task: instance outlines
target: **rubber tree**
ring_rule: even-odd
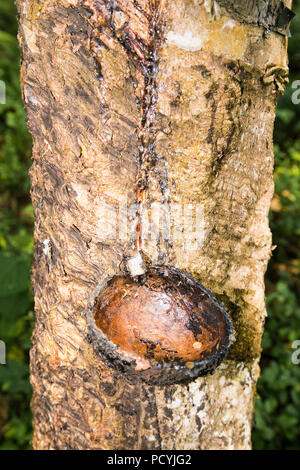
[[[33,137],[33,164],[30,171],[35,219],[35,251],[32,275],[35,299],[36,322],[31,348],[31,380],[33,388],[34,442],[35,449],[247,449],[251,447],[251,428],[265,312],[264,275],[272,249],[268,212],[273,192],[273,161],[272,136],[276,102],[287,80],[287,47],[288,25],[293,15],[290,2],[271,1],[129,0],[18,0],[21,82],[29,129]],[[194,367],[202,350],[202,341],[191,340],[192,322],[184,324],[184,308],[196,308],[188,293],[182,293],[186,281],[192,290],[201,284],[211,291],[202,290],[216,308],[226,311],[233,328],[227,330],[230,347],[225,360],[207,369]],[[100,315],[105,305],[113,309],[113,325]],[[152,277],[146,286],[151,299],[143,298],[147,271]],[[163,345],[169,341],[176,346],[172,353]],[[174,302],[177,318],[172,309],[172,295],[181,297]],[[162,314],[156,306],[160,303],[168,308]],[[154,333],[161,338],[155,343],[151,339]]]

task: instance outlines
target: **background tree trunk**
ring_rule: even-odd
[[[271,237],[268,225],[268,211],[273,191],[273,166],[272,137],[275,103],[287,77],[286,26],[289,12],[281,2],[249,2],[173,0],[98,0],[17,0],[20,18],[19,38],[22,51],[21,78],[30,131],[33,135],[32,198],[36,214],[33,278],[37,318],[31,355],[31,379],[34,391],[32,406],[34,414],[34,447],[41,449],[250,449],[251,425],[265,308],[264,299],[264,274],[271,251]],[[143,252],[151,264],[173,266],[189,273],[211,290],[225,305],[234,325],[236,339],[227,358],[213,375],[199,378],[188,383],[164,386],[128,382],[124,376],[107,365],[95,348],[87,323],[88,304],[103,280],[120,272],[124,258],[134,252],[136,225],[141,219],[141,207],[145,209],[154,201],[168,208],[172,204],[201,209],[204,216],[203,237],[192,231],[195,213],[189,227],[184,227],[180,211],[171,212],[171,230],[167,237],[157,229],[155,239],[141,235]],[[126,210],[138,200],[144,204],[131,214]],[[137,178],[143,182],[142,193],[137,196]],[[125,230],[127,220],[132,226]]]

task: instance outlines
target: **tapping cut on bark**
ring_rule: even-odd
[[[104,283],[94,302],[92,312],[97,328],[90,317],[89,322],[93,334],[93,338],[104,358],[110,365],[136,379],[140,378],[152,384],[168,384],[193,379],[201,375],[211,374],[224,358],[233,338],[231,323],[225,311],[208,290],[191,277],[177,270],[164,266],[148,268],[144,275],[133,278],[129,274],[115,276]]]

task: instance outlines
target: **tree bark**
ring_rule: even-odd
[[[22,53],[21,79],[29,127],[34,139],[33,156],[34,162],[30,172],[35,213],[35,257],[32,276],[35,296],[36,323],[31,349],[31,379],[33,387],[34,445],[35,449],[247,449],[251,447],[251,427],[265,310],[264,293],[264,275],[271,248],[268,212],[273,191],[273,162],[272,139],[275,104],[287,78],[287,30],[290,2],[246,2],[182,0],[85,0],[17,0],[20,19],[19,37]],[[180,383],[158,384],[136,379],[130,380],[106,360],[96,347],[88,317],[93,300],[106,279],[123,271],[125,260],[135,255],[137,247],[147,264],[172,267],[187,273],[212,291],[228,312],[235,331],[235,340],[226,359],[213,374]],[[167,212],[167,234],[155,222],[151,238],[145,227],[145,213],[156,205]],[[198,208],[201,222],[194,228]],[[181,207],[187,211],[183,220]]]

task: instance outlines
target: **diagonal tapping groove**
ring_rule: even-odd
[[[139,160],[137,180],[137,192],[136,196],[138,208],[137,219],[138,217],[136,246],[138,254],[142,247],[141,224],[141,209],[146,201],[146,192],[148,187],[151,168],[155,164],[157,157],[155,150],[155,137],[156,131],[155,124],[157,96],[157,85],[156,80],[159,58],[158,50],[161,38],[161,31],[162,19],[161,17],[162,7],[165,2],[161,2],[154,0],[151,5],[152,13],[149,27],[150,39],[146,61],[146,67],[144,70],[144,86],[142,103],[141,108],[141,123],[139,131]]]
[[[84,5],[94,13],[91,20],[96,26],[91,43],[91,48],[95,55],[101,74],[101,47],[112,48],[115,40],[124,50],[128,59],[129,67],[133,68],[130,73],[135,87],[136,102],[139,108],[139,123],[136,130],[138,141],[136,191],[136,225],[135,240],[131,240],[135,248],[135,254],[140,254],[142,246],[142,212],[146,202],[151,170],[157,161],[157,156],[155,150],[155,138],[157,131],[155,124],[157,96],[156,80],[158,68],[159,56],[158,52],[163,32],[163,12],[167,0],[155,0],[143,1],[133,0],[129,2],[121,1],[110,1],[104,0],[94,1],[86,0]]]

